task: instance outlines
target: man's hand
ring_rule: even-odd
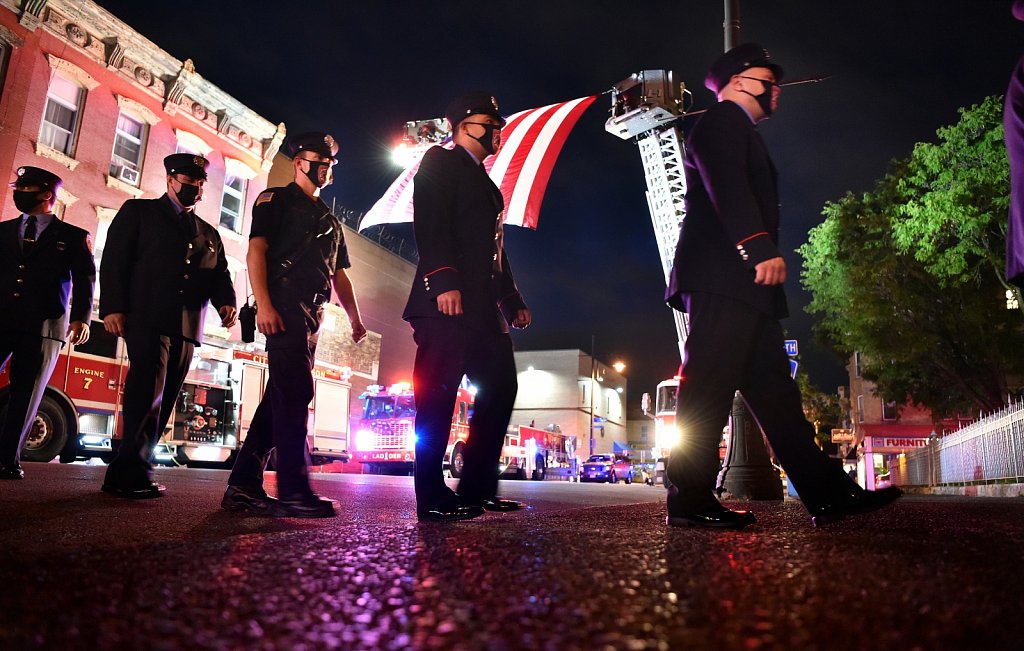
[[[89,324],[79,321],[74,321],[69,324],[66,335],[66,336],[71,344],[76,345],[84,344],[88,341],[90,334],[90,329]]]
[[[258,330],[265,335],[269,335],[281,333],[285,332],[285,327],[283,319],[273,306],[268,302],[258,305],[257,317],[256,321]]]
[[[785,282],[786,274],[786,266],[783,257],[776,257],[763,261],[755,266],[755,283],[765,285],[779,285]]]
[[[221,318],[221,326],[227,328],[231,328],[236,323],[237,317],[237,309],[233,306],[227,305],[219,307],[218,312]]]
[[[454,316],[463,314],[461,299],[461,290],[451,290],[438,295],[436,300],[438,309],[442,313],[449,316]]]
[[[126,328],[126,315],[123,313],[112,313],[104,317],[103,321],[105,329],[108,333],[116,336],[123,337],[125,336]]]
[[[352,338],[355,343],[361,343],[367,336],[367,329],[361,321],[357,321],[355,322],[350,322],[352,331]]]
[[[529,309],[524,308],[517,311],[512,323],[513,327],[517,329],[525,329],[532,323],[532,316]]]

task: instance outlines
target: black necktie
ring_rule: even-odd
[[[28,253],[34,245],[37,237],[37,219],[35,215],[29,215],[27,219],[23,239],[23,252]]]
[[[190,239],[195,235],[195,227],[191,211],[186,210],[179,213],[179,219],[180,225],[185,235]]]

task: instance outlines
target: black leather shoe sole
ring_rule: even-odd
[[[522,503],[514,500],[510,500],[497,498],[490,500],[484,500],[480,505],[484,510],[494,512],[509,512],[519,510],[526,506]]]
[[[330,518],[338,515],[334,502],[329,500],[321,499],[314,501],[304,501],[296,502],[278,499],[273,502],[265,512],[268,516],[277,517],[310,518]]]
[[[756,523],[756,517],[750,512],[724,511],[720,513],[704,514],[697,513],[674,515],[669,514],[665,519],[668,526],[685,528],[689,527],[723,529],[740,529]]]
[[[233,486],[229,486],[222,499],[221,505],[223,509],[236,512],[246,511],[265,516],[276,500],[262,491],[257,491]]]
[[[475,518],[484,514],[483,507],[466,505],[451,509],[434,509],[418,510],[417,514],[419,521],[440,522],[453,522]]]
[[[865,492],[853,498],[848,499],[845,503],[831,508],[827,507],[820,510],[816,513],[812,511],[812,522],[815,527],[825,526],[843,520],[846,516],[862,514],[872,512],[885,507],[901,497],[903,493],[898,487],[887,487],[887,488],[871,492]]]
[[[148,486],[135,488],[120,487],[112,484],[103,484],[101,490],[107,493],[121,498],[137,500],[158,498],[162,497],[165,490],[165,486],[154,483]]]

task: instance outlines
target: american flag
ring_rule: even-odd
[[[581,115],[597,99],[594,95],[523,111],[510,116],[502,133],[502,145],[497,155],[487,158],[484,164],[492,180],[501,190],[506,206],[504,223],[536,229],[543,196],[554,164],[569,133]],[[418,162],[402,173],[363,218],[359,226],[360,230],[379,224],[413,222],[413,178],[418,170]],[[443,146],[450,148],[454,146],[450,141]]]

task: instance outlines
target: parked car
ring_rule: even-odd
[[[590,457],[582,464],[581,481],[586,482],[603,482],[616,483],[620,480],[624,480],[628,484],[632,483],[632,466],[630,460],[625,456],[610,454],[597,454]]]

